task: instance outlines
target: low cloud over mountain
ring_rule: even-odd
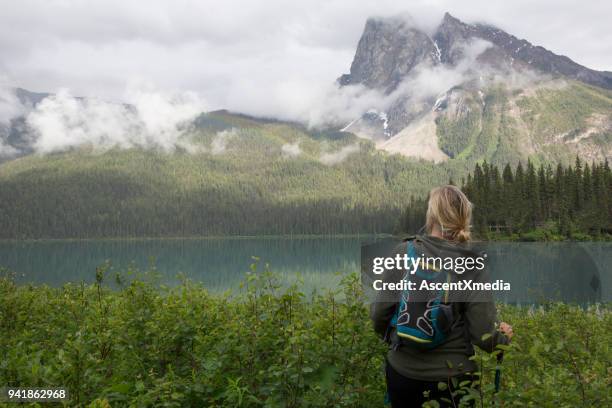
[[[281,75],[265,96],[245,83],[240,104],[246,113],[304,124],[310,128],[343,130],[372,141],[377,148],[388,152],[440,162],[459,157],[473,159],[492,158],[517,160],[537,153],[557,160],[579,153],[593,159],[611,156],[608,141],[611,126],[609,90],[612,86],[612,76],[609,72],[593,70],[488,24],[467,24],[447,13],[437,25],[405,15],[368,18],[348,74],[325,83],[286,79]],[[0,156],[3,160],[33,152],[46,153],[68,150],[89,144],[97,149],[143,147],[172,151],[178,149],[219,154],[225,152],[227,143],[224,139],[213,145],[195,148],[187,136],[194,130],[194,121],[204,110],[219,107],[205,102],[196,92],[162,91],[149,85],[129,86],[117,103],[97,97],[75,97],[65,88],[51,95],[10,88],[5,81],[0,92]],[[301,151],[299,146],[290,145],[282,151],[287,158],[298,157]],[[569,121],[563,109],[580,112]],[[320,161],[333,163],[335,156]],[[561,101],[560,109],[551,105]]]

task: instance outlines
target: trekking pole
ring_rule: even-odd
[[[495,393],[499,392],[501,381],[501,367],[500,367],[503,361],[503,352],[500,352],[497,356],[497,366],[495,372],[495,378],[494,382],[495,386]]]

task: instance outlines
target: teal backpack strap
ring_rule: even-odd
[[[409,258],[412,259],[416,258],[416,251],[414,243],[413,245],[413,240],[408,240],[407,243],[407,253]]]
[[[391,346],[393,350],[398,350],[403,344],[402,338],[397,334],[397,324],[400,313],[402,302],[405,302],[403,291],[398,301],[395,312],[390,321],[385,338]],[[417,237],[412,237],[406,240],[406,252],[410,260],[416,258],[416,250],[413,242]],[[403,278],[406,279],[410,273],[410,271],[406,270]]]
[[[402,344],[402,340],[397,334],[393,336],[393,332],[396,327],[397,321],[399,314],[399,310],[402,300],[401,296],[396,306],[395,311],[390,321],[384,336],[383,339],[386,343],[390,344],[393,350],[397,350]],[[406,252],[410,258],[415,256],[415,251],[414,246],[411,242],[417,237],[412,236],[406,239]],[[409,272],[409,271],[405,272],[404,279]]]

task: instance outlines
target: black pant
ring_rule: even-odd
[[[410,407],[410,408],[421,407],[423,403],[429,400],[436,400],[440,405],[440,407],[459,407],[460,396],[455,396],[454,402],[447,402],[440,400],[443,398],[453,401],[452,392],[454,388],[451,381],[443,381],[448,384],[446,390],[440,391],[438,387],[439,381],[424,381],[412,379],[403,376],[399,373],[387,362],[386,367],[387,393],[393,408],[397,408]],[[457,378],[458,383],[470,378],[462,376]],[[425,397],[423,393],[429,391],[428,397]]]

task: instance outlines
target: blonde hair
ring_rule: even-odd
[[[470,240],[470,226],[472,214],[472,204],[465,195],[458,187],[451,185],[446,185],[430,190],[428,206],[426,216],[426,228],[428,233],[432,232],[433,228],[437,225],[440,229],[445,239],[460,242],[464,242]]]

